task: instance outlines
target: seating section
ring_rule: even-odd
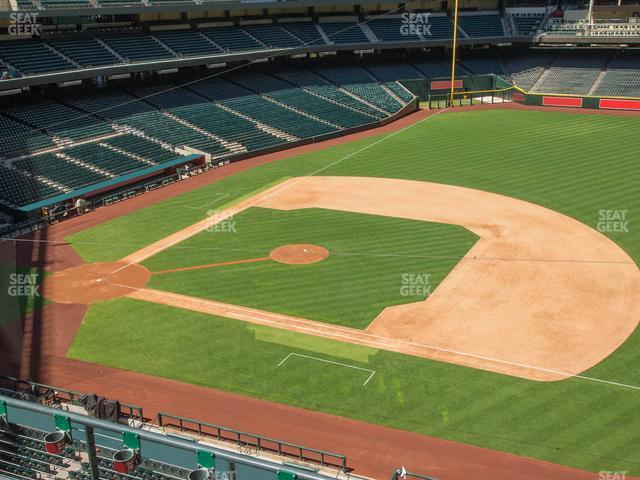
[[[93,38],[76,38],[65,40],[57,40],[49,42],[54,48],[84,67],[90,67],[115,64],[121,63],[118,58],[101,44]]]
[[[49,100],[45,100],[25,105],[11,106],[5,110],[8,114],[33,127],[48,133],[53,136],[75,140],[85,139],[106,134],[112,131],[110,126],[92,116],[83,113],[59,103]]]
[[[282,104],[290,107],[298,111],[330,122],[343,128],[347,128],[372,122],[378,119],[338,104],[332,103],[323,98],[301,89],[272,76],[265,74],[254,74],[252,75],[238,77],[235,81]]]
[[[88,143],[75,146],[64,150],[65,155],[86,165],[115,176],[124,174],[149,166],[148,164],[126,154],[107,148],[96,142],[97,143]]]
[[[242,114],[250,117],[261,122],[272,126],[279,130],[295,136],[299,138],[305,138],[319,136],[336,131],[339,129],[305,116],[300,113],[286,109],[260,96],[252,96],[227,100],[220,103]]]
[[[408,102],[414,99],[414,95],[405,88],[398,82],[386,82],[385,84],[388,88],[405,102]]]
[[[438,39],[445,39],[452,38],[453,34],[453,24],[451,20],[445,15],[430,15],[428,20],[430,27],[429,31],[430,35],[429,39],[437,40]]]
[[[201,32],[223,49],[226,52],[236,52],[260,50],[266,48],[260,43],[243,30],[235,27],[218,27],[201,30]]]
[[[490,74],[505,76],[506,74],[504,67],[500,59],[494,58],[468,58],[460,61],[460,62],[464,68],[473,74],[477,75]]]
[[[19,206],[34,202],[57,194],[62,193],[62,191],[54,186],[32,177],[13,169],[0,165],[0,200],[4,204],[10,206]]]
[[[247,25],[243,26],[244,30],[264,44],[268,48],[285,48],[301,46],[304,44],[301,41],[288,31],[278,25],[272,24],[257,24],[255,25]]]
[[[304,70],[294,70],[278,72],[276,75],[281,78],[292,84],[300,87],[306,91],[326,99],[335,104],[343,105],[357,111],[362,112],[374,118],[384,118],[385,115],[378,109],[364,102],[357,97],[337,88],[325,79],[309,70]]]
[[[35,40],[11,40],[11,41],[0,41],[0,55],[8,63],[25,75],[76,69],[76,66],[68,61],[64,58],[50,49],[42,42]]]
[[[89,0],[40,0],[41,5],[45,8],[84,8],[92,6]]]
[[[2,115],[0,115],[0,155],[4,156],[8,158],[39,151],[54,145],[53,139],[47,135],[33,129],[25,124]]]
[[[16,3],[17,6],[20,11],[30,10],[34,10],[38,8],[32,1],[33,0],[17,0]]]
[[[186,146],[211,154],[213,159],[223,159],[304,139],[335,133],[348,128],[370,124],[398,111],[414,97],[392,80],[382,83],[363,67],[322,67],[322,75],[303,69],[293,69],[271,74],[256,72],[224,78],[216,77],[190,80],[188,86],[178,87],[173,83],[147,84],[129,82],[125,91],[116,87],[90,92],[73,91],[57,98],[35,97],[28,102],[17,101],[6,104],[0,117],[0,128],[10,134],[0,140],[0,153],[4,156],[2,176],[14,184],[0,188],[0,200],[4,205],[18,206],[72,191],[177,159],[176,147]],[[388,66],[385,69],[397,72],[401,69]]]
[[[421,41],[424,39],[428,39],[428,35],[430,28],[428,23],[422,24],[420,23],[408,24],[400,17],[394,18],[374,18],[367,22],[367,24],[379,40],[386,42],[398,42]],[[426,21],[428,22],[428,17],[425,17]],[[421,33],[425,35],[423,37]]]
[[[606,56],[597,54],[586,56],[581,56],[568,54],[557,57],[552,64],[545,78],[538,84],[534,87],[534,92],[545,93],[561,93],[582,95],[586,95],[589,91],[600,73],[606,64]]]
[[[122,135],[110,138],[101,142],[102,143],[116,149],[125,151],[129,153],[145,159],[151,163],[159,164],[176,159],[179,156],[169,148],[161,146],[160,144],[135,135]]]
[[[417,70],[418,70],[424,75],[432,79],[445,77],[450,78],[451,76],[451,61],[444,61],[432,60],[434,61],[422,62],[414,62],[413,64]],[[459,76],[462,73],[458,73]]]
[[[356,44],[369,43],[368,39],[360,27],[356,22],[321,22],[320,25],[332,44]]]
[[[479,14],[477,15],[463,15],[459,17],[460,25],[465,32],[471,37],[498,37],[505,36],[505,34],[501,16],[498,14]]]
[[[158,32],[153,35],[178,54],[185,57],[192,56],[200,56],[220,54],[224,51],[200,33],[192,30],[179,30],[175,31],[168,31]]]
[[[375,77],[381,81],[395,81],[403,79],[422,79],[426,77],[423,74],[409,63],[396,64],[386,63],[384,64],[378,64],[368,65],[367,68]]]
[[[393,97],[386,92],[381,84],[377,83],[373,77],[362,67],[323,67],[316,70],[322,76],[346,90],[363,99],[370,104],[382,109],[386,112],[391,113],[395,112],[401,109],[402,105]]]
[[[16,161],[12,164],[17,169],[38,177],[45,177],[66,188],[66,191],[108,179],[109,177],[95,170],[90,169],[87,165],[83,165],[66,161],[63,157],[53,153],[47,153],[33,157]]]
[[[326,43],[318,29],[316,24],[309,22],[282,22],[278,24],[288,32],[302,41],[304,45],[312,46],[315,45],[325,45]]]
[[[534,35],[539,28],[544,17],[544,14],[524,13],[514,14],[511,17],[513,20],[519,35],[528,36]]]
[[[111,48],[128,61],[146,61],[170,58],[174,58],[173,54],[150,36],[144,35],[120,35],[116,36],[104,37],[103,39]]]
[[[505,71],[509,80],[519,87],[527,91],[530,90],[551,62],[552,58],[550,55],[540,54],[527,55],[509,56],[504,59]]]
[[[143,2],[140,0],[97,0],[97,2],[100,6],[105,7],[131,6],[140,6]]]
[[[611,60],[599,86],[595,90],[594,95],[613,96],[617,96],[640,97],[640,57],[625,57],[621,56]]]

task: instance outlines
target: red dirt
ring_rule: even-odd
[[[65,358],[66,352],[86,312],[84,305],[48,304],[38,313],[38,346],[30,347],[33,319],[25,320],[25,336],[27,340],[20,372],[8,372],[43,382],[83,391],[92,392],[143,406],[147,415],[152,415],[161,410],[226,426],[346,454],[358,474],[386,479],[399,464],[403,464],[410,470],[426,473],[447,480],[483,480],[596,479],[595,474],[536,460],[324,414],[165,379],[110,368]],[[17,242],[19,263],[56,271],[82,264],[82,260],[68,244],[36,243],[28,240],[62,241],[66,236],[89,228],[256,166],[383,133],[397,131],[439,111],[420,110],[386,126],[331,140],[260,156],[234,163],[145,194],[48,227],[45,231],[34,233]],[[454,111],[503,108],[525,110],[561,111],[566,110],[524,106],[516,104],[501,104],[458,108]],[[630,112],[566,109],[572,113],[636,116]],[[0,361],[0,369],[6,365]]]
[[[329,256],[329,251],[325,248],[320,246],[307,244],[293,244],[281,246],[275,249],[270,253],[270,258],[277,262],[290,265],[310,264],[319,262],[325,259]]]
[[[224,266],[240,264],[259,262],[270,260],[270,257],[260,257],[262,258],[257,258],[224,262],[202,265],[163,270],[152,272],[153,275],[158,275],[162,274],[179,272],[213,268]]]
[[[326,414],[302,409],[175,381],[65,358],[66,352],[80,323],[77,319],[87,309],[82,305],[48,304],[42,308],[44,320],[39,351],[35,352],[41,361],[38,371],[22,370],[21,377],[82,392],[93,392],[128,403],[144,406],[145,417],[154,417],[158,411],[166,412],[267,436],[347,455],[349,466],[355,468],[354,473],[385,480],[402,463],[410,470],[425,473],[444,480],[536,480],[544,479],[563,480],[596,480],[597,474],[536,460]],[[381,418],[370,421],[385,421]]]
[[[114,262],[107,263],[84,264],[57,272],[50,276],[45,277],[42,283],[42,290],[47,299],[58,303],[75,304],[89,304],[122,296],[130,292],[132,288],[143,288],[148,282],[152,274],[145,268],[139,265]]]

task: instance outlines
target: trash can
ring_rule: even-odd
[[[129,449],[118,451],[113,454],[113,468],[116,472],[121,473],[128,473],[132,471],[136,468],[137,464],[137,455],[136,451]]]
[[[208,480],[211,478],[211,474],[209,470],[208,469],[200,468],[202,469],[198,469],[191,471],[188,475],[188,476],[187,480]]]
[[[61,431],[57,431],[46,434],[44,438],[45,448],[46,452],[52,454],[56,455],[60,455],[63,453],[66,442],[66,436],[65,432]]]

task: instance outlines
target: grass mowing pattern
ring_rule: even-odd
[[[426,296],[412,292],[404,297],[401,291],[403,274],[429,275],[429,284],[432,292],[477,240],[477,236],[462,227],[387,217],[317,209],[279,211],[254,207],[233,218],[233,231],[205,231],[145,261],[143,265],[153,271],[264,257],[275,247],[290,244],[316,244],[329,249],[330,257],[318,263],[292,266],[269,261],[154,275],[148,287],[204,298],[351,327],[364,329],[385,307],[424,300]]]
[[[636,446],[640,436],[640,422],[637,415],[638,392],[577,379],[554,382],[535,382],[469,368],[269,328],[135,300],[123,298],[93,305],[68,355],[74,358],[231,391],[306,408],[556,462],[591,470],[627,470],[636,474],[640,472]],[[633,382],[640,383],[638,371],[629,369],[637,359],[640,336],[637,331],[617,355],[608,359],[588,374],[614,379],[627,370]],[[378,371],[367,387],[361,386],[367,375],[360,371],[330,366],[321,362],[297,358],[277,367],[278,363],[292,352]],[[113,331],[128,331],[127,335],[106,345],[103,339],[112,337]]]
[[[128,300],[118,300],[93,307],[70,353],[78,358],[182,380],[469,443],[591,470],[628,470],[630,474],[640,475],[637,446],[640,442],[639,391],[574,379],[550,383],[540,383],[381,351],[362,367],[380,370],[365,390],[335,383],[335,388],[283,382],[274,369],[264,372],[294,348],[254,341],[245,324]],[[640,119],[601,115],[588,115],[554,112],[494,110],[439,115],[323,171],[322,175],[359,175],[431,181],[491,191],[539,204],[577,219],[595,229],[601,209],[629,209],[630,233],[605,233],[639,262],[640,254],[640,200],[640,170],[637,163],[637,135]],[[258,167],[68,238],[88,261],[117,259],[182,227],[204,218],[206,211],[186,209],[184,204],[203,204],[219,192],[229,194],[228,201],[282,177],[310,174],[376,141],[377,137]],[[640,334],[638,330],[612,356],[584,374],[590,376],[640,386]],[[135,341],[104,345],[114,328],[127,328],[136,322]],[[197,347],[205,350],[197,362],[192,352],[193,338],[201,339]],[[242,361],[234,364],[227,356],[232,349]],[[342,344],[343,351],[352,353],[357,346]],[[126,244],[107,248],[101,243]]]

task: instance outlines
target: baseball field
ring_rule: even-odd
[[[637,117],[502,108],[431,115],[406,128],[254,167],[65,238],[86,264],[45,277],[42,293],[51,301],[91,304],[67,354],[71,358],[177,380],[593,471],[624,471],[640,476],[638,445],[640,438],[640,334],[636,328],[640,318],[640,212]],[[109,277],[110,288],[97,282]]]

